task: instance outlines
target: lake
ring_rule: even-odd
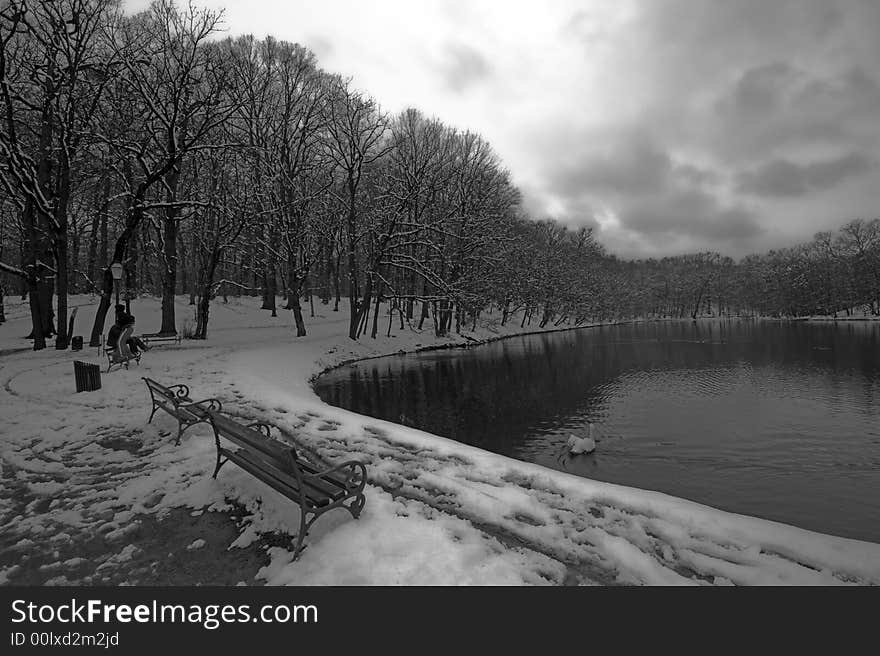
[[[825,533],[880,543],[880,322],[798,322],[701,320],[628,324],[511,338],[478,347],[381,358],[333,370],[318,379],[314,389],[324,401],[359,413],[404,424],[511,457],[598,480],[668,493],[729,511],[770,519]],[[570,434],[585,435],[588,422],[595,423],[600,441],[593,455],[569,456],[565,444]]]

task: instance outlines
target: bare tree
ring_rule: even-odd
[[[53,335],[51,296],[57,279],[58,301],[58,324],[56,348],[67,348],[66,327],[68,279],[68,216],[78,154],[87,131],[86,125],[101,100],[111,62],[101,43],[101,29],[113,5],[108,0],[60,0],[56,2],[29,3],[24,0],[7,0],[0,11],[0,116],[0,183],[21,206],[25,241],[25,260],[22,267],[12,272],[26,278],[30,297],[35,350],[45,347],[45,337]]]
[[[107,28],[107,35],[120,62],[120,69],[110,103],[105,103],[103,142],[112,155],[117,180],[122,185],[126,206],[124,227],[114,246],[111,262],[124,262],[131,241],[149,210],[163,213],[160,236],[163,265],[162,333],[176,333],[173,302],[176,289],[178,223],[181,208],[193,206],[194,201],[178,198],[180,174],[187,157],[196,152],[224,147],[210,141],[209,135],[226,121],[234,109],[227,91],[227,78],[217,48],[209,47],[209,37],[219,29],[220,13],[190,5],[181,11],[171,0],[155,0],[147,11],[132,17],[120,17]],[[93,346],[99,342],[114,285],[108,263],[104,273],[104,286],[91,338]],[[122,120],[125,130],[118,129]]]
[[[339,169],[342,179],[342,192],[338,198],[345,215],[345,237],[349,284],[349,299],[351,315],[349,329],[349,338],[357,339],[361,322],[366,315],[375,281],[374,276],[368,276],[364,284],[364,302],[358,302],[359,291],[357,251],[358,247],[361,209],[361,185],[370,166],[385,155],[391,147],[386,137],[388,118],[379,109],[373,99],[352,89],[350,83],[336,79],[333,83],[332,95],[327,105],[326,135],[323,141],[326,152]]]

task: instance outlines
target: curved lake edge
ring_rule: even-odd
[[[485,364],[492,354],[507,353],[510,348],[515,353],[522,348],[532,348],[520,346],[518,342],[543,344],[538,348],[543,354],[540,359],[541,367],[562,372],[570,365],[576,367],[570,360],[550,356],[559,346],[547,346],[560,340],[567,345],[573,340],[579,343],[586,339],[590,342],[609,339],[605,331],[573,333],[581,328],[605,328],[616,335],[618,331],[664,332],[676,330],[695,331],[698,333],[714,329],[706,327],[719,322],[729,327],[721,330],[746,331],[749,335],[767,333],[771,338],[758,340],[756,343],[764,345],[756,354],[760,361],[752,362],[750,353],[735,350],[736,358],[745,357],[749,363],[758,366],[764,359],[772,355],[779,358],[779,352],[772,345],[782,338],[782,343],[800,345],[797,341],[791,341],[789,337],[779,338],[774,335],[796,330],[796,335],[812,335],[815,329],[822,332],[817,335],[838,334],[844,336],[845,350],[840,350],[840,344],[836,344],[835,350],[828,347],[806,348],[806,361],[809,363],[821,361],[823,368],[830,357],[834,367],[844,367],[846,355],[865,358],[857,361],[870,364],[875,378],[878,371],[876,354],[869,357],[858,353],[855,341],[851,341],[853,335],[860,335],[864,329],[873,335],[876,344],[878,323],[875,319],[836,321],[819,320],[811,324],[814,328],[807,328],[803,322],[767,317],[698,318],[696,321],[689,318],[638,319],[488,336],[485,339],[464,341],[414,348],[410,341],[410,352],[398,350],[389,355],[372,355],[370,358],[352,358],[334,367],[327,367],[312,379],[312,388],[324,404],[364,416],[373,417],[400,427],[413,429],[493,453],[496,453],[524,463],[538,464],[549,469],[574,473],[580,471],[580,477],[622,485],[645,490],[661,491],[681,499],[692,500],[722,510],[775,521],[849,539],[866,540],[880,544],[876,530],[856,532],[862,529],[849,528],[857,526],[845,513],[831,513],[835,517],[831,524],[812,523],[823,516],[811,506],[795,500],[800,495],[794,493],[798,488],[781,486],[783,493],[792,499],[765,511],[766,499],[757,493],[740,498],[738,495],[734,503],[727,505],[728,499],[719,499],[723,494],[715,490],[709,496],[701,496],[689,487],[700,486],[700,476],[703,471],[718,476],[717,468],[722,466],[721,475],[729,477],[731,481],[738,481],[743,472],[751,478],[755,490],[763,489],[758,486],[772,483],[771,479],[784,480],[776,470],[785,472],[784,464],[756,467],[756,461],[764,462],[770,458],[766,454],[779,456],[772,450],[779,445],[771,441],[765,444],[761,441],[765,437],[789,440],[788,429],[783,430],[771,422],[767,426],[767,435],[762,431],[750,430],[745,438],[730,430],[731,436],[722,431],[686,430],[681,445],[686,450],[683,453],[697,462],[695,473],[689,471],[690,478],[678,481],[675,486],[664,487],[668,477],[663,478],[664,484],[657,483],[652,478],[657,478],[665,469],[681,466],[678,460],[667,454],[680,455],[675,450],[665,449],[666,458],[657,456],[656,444],[642,444],[644,436],[631,431],[636,438],[623,444],[622,448],[613,443],[602,455],[599,471],[590,470],[586,465],[580,466],[580,461],[574,462],[574,467],[563,461],[559,467],[556,461],[548,461],[540,443],[544,440],[548,446],[548,453],[554,450],[559,436],[544,427],[534,435],[523,433],[526,437],[509,443],[502,436],[519,436],[519,424],[523,424],[524,418],[538,407],[555,417],[557,401],[564,406],[569,396],[569,387],[563,384],[564,390],[558,386],[558,380],[566,376],[561,373],[552,377],[552,383],[544,391],[522,393],[527,385],[524,381],[533,379],[532,372],[539,372],[529,368],[527,371],[513,369],[507,357],[504,360],[506,368],[490,366],[487,369]],[[824,499],[834,499],[834,494],[841,495],[843,490],[836,486],[836,476],[843,468],[851,468],[854,456],[852,449],[862,449],[860,453],[870,455],[871,460],[876,461],[879,456],[876,429],[861,430],[864,426],[851,434],[858,435],[858,443],[844,431],[837,434],[839,426],[835,425],[825,425],[822,421],[816,421],[815,426],[826,429],[823,433],[821,429],[814,436],[810,431],[798,432],[799,438],[804,440],[796,445],[798,449],[788,456],[799,466],[798,458],[818,456],[818,460],[811,461],[816,467],[837,467],[831,471],[831,477],[823,483],[826,489],[816,508],[826,508],[831,502]],[[738,467],[733,467],[725,459],[731,454],[723,448],[717,458],[714,455],[707,460],[700,450],[706,448],[696,444],[692,437],[717,433],[723,438],[735,438],[737,455],[742,451],[749,457],[737,460]],[[778,386],[780,403],[772,407],[779,408],[780,418],[787,419],[786,413],[795,413],[793,416],[800,417],[803,415],[803,400],[811,396],[807,392],[811,391],[797,383],[793,386]],[[828,455],[831,452],[816,445],[811,441],[819,434],[837,435],[848,441],[839,443],[843,446],[833,449],[834,457]],[[862,523],[865,517],[877,516],[877,505],[859,503],[847,507],[852,518]],[[724,360],[726,350],[740,347],[723,346],[724,340],[710,347],[712,340],[696,340],[706,346],[695,346],[699,350],[710,349],[706,353],[713,363],[720,356]],[[625,408],[626,421],[634,423],[636,430],[643,408],[636,403],[635,409]],[[448,400],[441,391],[448,385],[451,387],[471,390],[462,397],[453,395]],[[504,379],[518,381],[508,392],[500,392],[498,386],[492,381]],[[360,394],[364,400],[352,404],[351,400],[359,395],[356,391],[348,402],[344,398],[345,388],[365,390]],[[521,400],[504,409],[504,402],[495,399],[517,396]],[[767,370],[772,379],[764,382],[778,384],[776,367]],[[649,450],[643,451],[647,460],[633,459],[633,455],[641,457],[642,454],[632,450],[645,445]],[[442,351],[450,348],[462,348],[458,353],[431,354],[430,351]],[[674,360],[666,360],[672,357],[666,351],[655,355],[664,358],[663,362],[680,362],[676,357]],[[549,342],[540,336],[543,333],[556,333],[561,335]],[[472,413],[472,419],[461,419],[469,416],[467,407],[480,406],[480,412]],[[652,421],[651,428],[663,432],[663,425]],[[798,516],[798,514],[787,514],[790,511],[809,514],[809,520]],[[411,368],[422,372],[410,380]],[[480,376],[490,376],[485,380],[485,391],[481,387]],[[854,474],[867,480],[863,470],[854,471]],[[651,482],[634,477],[650,474]],[[486,345],[487,350],[471,349],[470,346]],[[616,428],[613,422],[608,423],[610,435]],[[488,346],[507,338],[507,344]],[[340,377],[351,382],[340,384],[335,381]],[[478,375],[469,379],[466,372],[470,370]],[[595,363],[598,369],[605,361],[603,358]],[[722,417],[725,407],[715,407]],[[786,363],[786,368],[793,362],[787,359],[779,360]],[[344,363],[351,369],[339,371]],[[744,343],[737,340],[727,342],[728,344]],[[737,403],[733,401],[724,401],[721,405]],[[618,407],[618,424],[620,424],[620,408]],[[549,441],[540,435],[551,435]],[[508,337],[518,337],[520,340],[509,340]],[[631,349],[627,346],[619,346],[614,348]],[[370,361],[358,367],[360,361]],[[588,462],[595,468],[597,465],[591,460]],[[673,324],[684,328],[670,328]],[[474,367],[471,363],[485,363]],[[787,323],[791,329],[782,329]],[[511,348],[510,341],[518,343]],[[835,528],[834,522],[843,522]],[[749,504],[758,504],[757,507],[749,507]],[[835,388],[841,383],[836,379]],[[730,399],[738,398],[731,393]],[[874,386],[875,398],[878,388]],[[386,388],[384,392],[376,386]],[[440,378],[430,379],[439,374]],[[562,365],[563,369],[553,369]],[[740,401],[748,402],[748,397]],[[665,441],[662,446],[670,446]],[[747,471],[739,471],[738,466]],[[817,343],[824,344],[821,338]],[[800,346],[793,347],[796,352]],[[617,477],[621,473],[626,477]],[[600,416],[599,422],[605,421]],[[545,352],[540,349],[551,349]],[[435,399],[433,406],[430,400]],[[679,426],[679,419],[675,422]]]
[[[701,316],[696,319],[688,317],[676,317],[622,320],[543,330],[531,330],[523,332],[515,332],[481,339],[460,335],[461,341],[424,346],[413,349],[401,349],[397,351],[347,359],[327,366],[311,375],[307,382],[313,393],[316,381],[322,376],[332,371],[359,363],[412,354],[454,349],[466,350],[504,340],[539,335],[624,325],[676,322],[723,321],[810,322],[832,323],[841,322],[880,322],[880,317],[833,318],[829,317],[797,317],[741,316],[725,317]]]
[[[635,319],[629,320],[590,324],[524,332],[517,332],[480,339],[460,335],[464,341],[456,342],[449,342],[419,347],[414,349],[402,349],[392,352],[362,357],[352,358],[332,364],[311,375],[308,380],[309,385],[314,393],[314,383],[322,376],[332,371],[358,363],[405,355],[436,351],[456,349],[466,350],[508,339],[538,335],[590,329],[612,326],[646,323],[674,321],[680,321],[684,319]],[[332,407],[338,407],[328,403]]]
[[[782,322],[880,322],[880,317],[861,317],[843,318],[821,317],[781,317],[759,316],[741,316],[725,317],[701,316],[696,319],[688,317],[677,317],[622,320],[543,330],[531,330],[523,332],[517,332],[480,339],[461,335],[462,341],[423,346],[415,349],[402,349],[392,352],[348,359],[327,366],[309,376],[308,383],[314,391],[314,384],[321,376],[334,370],[362,362],[403,355],[451,349],[469,349],[507,339],[580,330],[622,325],[673,322],[704,321],[759,321]]]

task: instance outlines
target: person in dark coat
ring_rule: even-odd
[[[107,341],[107,349],[116,349],[118,346],[118,339],[127,326],[136,324],[134,316],[127,312],[124,305],[118,303],[115,309],[116,319],[114,324],[108,332]],[[128,342],[128,346],[132,353],[136,355],[141,351],[151,350],[149,346],[137,336],[132,335]]]
[[[119,322],[118,317],[116,321],[111,327],[108,332],[106,342],[106,349],[111,350],[116,349],[118,345],[118,341],[123,329]]]

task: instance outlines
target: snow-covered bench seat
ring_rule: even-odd
[[[335,508],[344,507],[356,520],[365,504],[366,467],[360,462],[352,460],[326,469],[320,470],[299,457],[294,446],[271,437],[271,427],[264,423],[244,425],[216,411],[210,409],[207,413],[215,433],[217,459],[213,477],[216,478],[222,465],[231,461],[300,506],[300,525],[293,559],[298,557],[309,529],[319,516]],[[232,445],[221,443],[221,438]]]
[[[209,421],[207,410],[222,411],[222,404],[218,399],[212,398],[194,402],[189,396],[190,392],[188,387],[183,384],[172,385],[167,387],[147,377],[142,377],[151,395],[153,407],[148,423],[150,423],[156,411],[160,408],[178,420],[178,435],[175,443],[179,444],[183,432],[193,425]]]

